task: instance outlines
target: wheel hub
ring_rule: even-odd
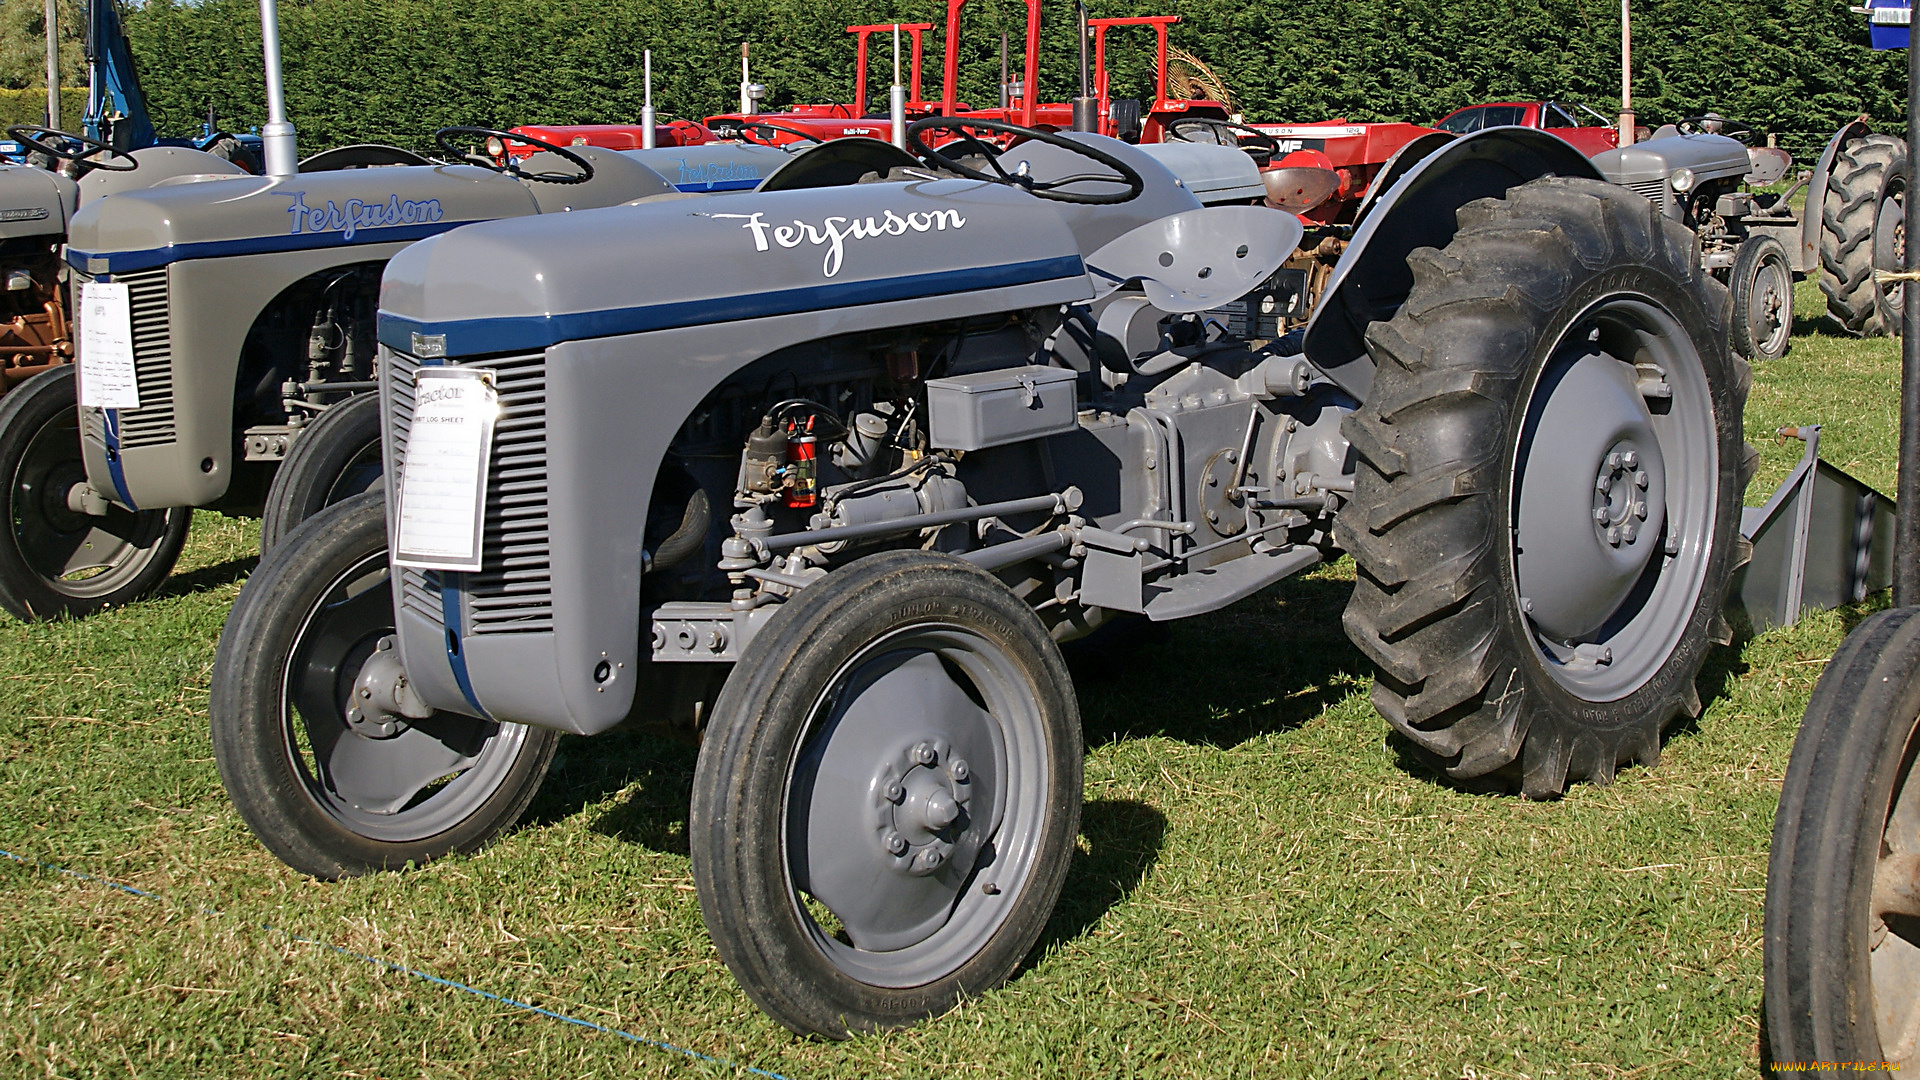
[[[967,827],[966,805],[972,797],[971,766],[940,737],[927,735],[902,752],[882,757],[869,788],[874,813],[876,840],[894,872],[922,876],[936,872],[953,857],[955,840]]]
[[[1519,473],[1517,573],[1524,611],[1544,635],[1570,645],[1602,628],[1624,602],[1659,547],[1665,515],[1665,463],[1636,369],[1590,343],[1551,386],[1541,385],[1549,396],[1523,447]]]

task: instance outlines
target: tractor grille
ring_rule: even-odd
[[[127,285],[129,290],[136,377],[141,408],[119,410],[120,445],[124,448],[170,445],[176,441],[167,269],[163,268],[115,276],[114,280]],[[104,419],[100,409],[86,409],[82,410],[84,433],[104,442]],[[78,322],[81,305],[75,304],[74,340],[82,340]],[[76,286],[93,279],[77,273],[73,279]]]
[[[467,366],[495,371],[502,412],[494,431],[483,522],[483,570],[466,576],[465,587],[470,624],[465,631],[474,635],[547,632],[553,628],[549,527],[544,354],[534,354],[473,362]],[[396,479],[404,458],[413,405],[414,376],[420,365],[410,357],[387,353],[391,391],[390,439]],[[402,605],[438,624],[442,620],[440,573],[402,569]]]
[[[1666,200],[1668,188],[1667,182],[1661,179],[1630,183],[1627,187],[1646,198],[1658,209],[1664,212],[1666,208]]]

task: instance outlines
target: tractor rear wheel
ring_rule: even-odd
[[[277,469],[265,503],[260,540],[263,555],[314,514],[328,506],[378,486],[382,475],[381,411],[379,394],[365,393],[329,406],[295,438],[288,454]]]
[[[194,511],[189,506],[132,511],[110,504],[99,517],[80,511],[69,500],[73,492],[87,483],[73,366],[63,365],[24,381],[0,399],[0,476],[5,528],[0,530],[0,607],[23,621],[85,616],[143,598],[165,583],[185,544]]]
[[[1820,287],[1827,299],[1828,316],[1846,332],[1862,336],[1879,336],[1888,332],[1875,306],[1872,247],[1881,191],[1889,164],[1906,155],[1904,141],[1887,135],[1866,135],[1845,146],[1833,161],[1825,193],[1809,193],[1809,203],[1817,196],[1821,199]]]
[[[834,572],[784,605],[750,643],[715,705],[697,764],[689,823],[690,853],[702,914],[720,956],[754,1002],[795,1032],[836,1037],[920,1022],[1003,983],[1031,949],[1058,899],[1073,852],[1081,803],[1082,743],[1076,699],[1063,660],[1039,618],[997,578],[951,557],[910,550],[875,555]]]
[[[1909,178],[1907,157],[1901,156],[1887,167],[1876,208],[1876,222],[1872,239],[1873,287],[1878,318],[1888,333],[1899,337],[1904,331],[1904,286],[1900,284],[1882,284],[1879,274],[1904,272],[1905,224],[1904,200]]]
[[[1544,178],[1461,208],[1459,233],[1444,251],[1418,249],[1409,257],[1415,285],[1398,314],[1366,332],[1377,369],[1367,401],[1342,427],[1361,458],[1353,501],[1338,519],[1336,537],[1361,571],[1344,619],[1349,636],[1377,665],[1373,703],[1428,761],[1457,779],[1493,777],[1538,798],[1556,795],[1573,779],[1608,783],[1620,762],[1656,760],[1663,726],[1681,712],[1699,712],[1694,680],[1713,642],[1731,639],[1720,609],[1731,575],[1748,550],[1737,531],[1748,456],[1740,416],[1751,372],[1728,348],[1729,294],[1698,265],[1692,234],[1627,189],[1582,179]]]
[[[1883,1062],[1894,1076],[1920,1062],[1920,786],[1911,780],[1920,745],[1920,609],[1906,608],[1877,613],[1854,629],[1827,666],[1809,703],[1788,764],[1770,850],[1764,933],[1765,1028],[1773,1062]]]

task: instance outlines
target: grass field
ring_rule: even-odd
[[[1824,662],[1862,611],[1827,612],[1715,655],[1700,682],[1707,711],[1671,734],[1661,763],[1548,804],[1460,793],[1403,764],[1366,698],[1366,667],[1338,628],[1352,567],[1344,562],[1172,631],[1169,641],[1126,668],[1081,679],[1088,743],[1084,837],[1061,904],[1040,946],[1009,986],[917,1030],[834,1045],[794,1039],[745,1001],[704,936],[690,879],[684,831],[692,752],[635,734],[567,741],[529,820],[489,852],[411,873],[320,885],[289,873],[253,841],[224,797],[210,756],[205,711],[212,653],[225,614],[252,564],[256,526],[205,516],[166,596],[82,623],[0,627],[0,847],[27,861],[0,865],[0,1047],[13,1075],[77,1077],[415,1077],[734,1076],[740,1071],[480,999],[311,943],[317,941],[781,1076],[1729,1076],[1755,1073],[1766,846],[1794,728]],[[1778,425],[1825,422],[1827,457],[1891,491],[1897,408],[1897,347],[1822,335],[1817,293],[1802,286],[1800,334],[1789,357],[1757,372],[1746,423],[1765,463],[1747,501],[1758,503],[1799,455],[1769,438]],[[35,867],[46,862],[140,888],[153,899]]]

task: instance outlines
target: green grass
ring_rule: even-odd
[[[636,734],[568,741],[528,822],[488,852],[413,872],[321,885],[287,872],[254,842],[225,800],[212,764],[204,712],[214,643],[250,562],[255,526],[205,516],[168,596],[80,623],[0,627],[0,849],[158,892],[158,901],[19,865],[0,864],[0,1047],[30,1076],[522,1077],[732,1075],[728,1070],[463,995],[286,937],[300,934],[697,1051],[795,1076],[1730,1076],[1755,1072],[1766,844],[1794,729],[1823,663],[1861,611],[1827,612],[1715,656],[1702,680],[1705,715],[1671,734],[1662,763],[1549,804],[1459,793],[1404,765],[1366,699],[1366,667],[1338,629],[1351,564],[1339,563],[1210,617],[1183,624],[1129,667],[1081,679],[1089,742],[1084,836],[1062,900],[1040,947],[1010,985],[917,1030],[832,1045],[793,1038],[745,1001],[704,935],[692,889],[684,835],[692,752]],[[1807,321],[1789,357],[1757,373],[1747,423],[1765,461],[1748,501],[1758,503],[1800,452],[1764,437],[1783,423],[1825,422],[1828,456],[1885,490],[1892,486],[1897,349],[1825,336]],[[1817,294],[1801,291],[1802,315],[1819,311]]]

